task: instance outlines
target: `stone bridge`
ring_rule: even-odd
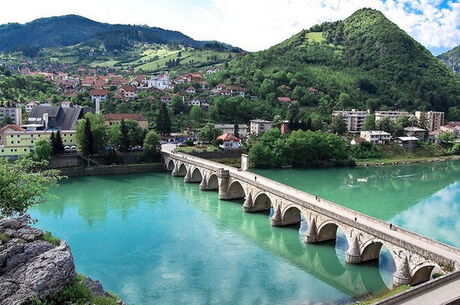
[[[185,183],[199,183],[201,190],[206,191],[217,190],[221,200],[231,200],[244,199],[243,208],[245,212],[273,211],[270,221],[273,226],[285,226],[297,224],[303,220],[309,224],[304,239],[306,243],[319,243],[336,239],[338,228],[345,234],[349,246],[345,256],[346,263],[356,264],[379,259],[380,253],[383,246],[389,250],[397,267],[393,280],[394,285],[415,285],[430,280],[434,269],[438,272],[460,270],[460,250],[374,218],[332,202],[253,173],[244,171],[215,162],[180,153],[164,151],[161,156],[167,170],[171,171],[173,176],[184,177]]]

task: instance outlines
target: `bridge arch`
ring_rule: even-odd
[[[371,261],[374,260],[378,260],[379,258],[382,247],[384,244],[382,243],[384,242],[379,239],[370,239],[363,244],[361,248],[361,262]]]
[[[185,164],[186,163],[180,163],[178,166],[177,176],[182,177],[186,175],[187,173],[187,168]]]
[[[194,183],[198,183],[202,181],[203,177],[203,176],[200,169],[197,167],[196,166],[193,170],[192,168],[191,179],[190,181]]]
[[[411,273],[412,274],[411,276],[410,285],[413,286],[417,285],[430,280],[434,268],[437,267],[435,264],[430,263],[426,263],[416,267]]]
[[[284,210],[281,216],[281,221],[283,226],[290,225],[299,225],[300,227],[300,223],[302,218],[302,213],[300,209],[297,206],[293,205],[288,205]]]
[[[213,173],[209,175],[207,182],[207,186],[209,190],[217,190],[219,186],[218,182],[218,178],[216,174]]]
[[[171,158],[168,162],[167,159],[165,163],[166,165],[166,169],[169,171],[173,171],[175,167],[175,164],[173,160]]]
[[[329,221],[325,221],[327,222],[322,223],[318,229],[318,233],[317,240],[318,242],[322,242],[326,241],[335,240],[337,235],[337,229],[340,227],[335,222]]]
[[[269,196],[265,193],[261,192],[262,193],[257,194],[254,200],[253,206],[253,210],[258,211],[269,211],[272,206],[272,201]]]
[[[229,185],[228,190],[228,194],[229,198],[234,199],[244,199],[246,196],[244,189],[242,185],[239,181],[235,180]]]

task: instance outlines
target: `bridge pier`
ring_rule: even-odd
[[[408,260],[406,256],[401,263],[397,265],[397,269],[394,275],[393,280],[393,286],[397,286],[408,285],[411,283],[411,277]]]
[[[304,242],[309,243],[317,243],[318,241],[318,234],[317,230],[316,221],[314,217],[311,222],[308,226],[308,227],[304,240]]]
[[[221,168],[217,172],[218,181],[218,185],[219,199],[222,200],[227,200],[232,199],[228,191],[230,179],[229,171]]]
[[[357,264],[361,262],[361,258],[360,247],[356,236],[354,236],[354,237],[351,244],[350,243],[349,248],[346,252],[345,255],[345,259],[346,263],[353,264]]]
[[[244,202],[243,207],[243,211],[247,213],[250,213],[255,212],[254,207],[254,203],[252,197],[252,193],[251,195],[250,191],[247,197]]]

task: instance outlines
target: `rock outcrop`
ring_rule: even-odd
[[[75,280],[76,274],[74,263],[70,248],[65,242],[61,242],[57,247],[46,241],[42,240],[43,235],[43,231],[28,226],[29,220],[26,216],[18,219],[0,219],[0,305],[20,305],[35,298],[45,299],[56,296],[56,295]]]

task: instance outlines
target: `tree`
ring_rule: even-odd
[[[447,120],[450,121],[460,121],[460,109],[457,107],[451,107],[448,109],[447,116]]]
[[[7,116],[5,116],[0,123],[0,127],[2,127],[10,124],[14,124],[13,119],[12,121],[11,117]]]
[[[404,135],[404,129],[407,127],[411,126],[412,123],[409,117],[405,115],[402,115],[397,118],[395,123],[394,126],[395,127],[394,132],[394,136],[398,136],[399,137]]]
[[[421,112],[420,116],[418,120],[418,127],[423,129],[427,129],[428,125],[428,121],[426,115],[426,113],[425,112]]]
[[[169,113],[165,103],[162,103],[160,109],[157,119],[156,130],[162,135],[167,135],[171,133],[171,122],[169,117]]]
[[[235,137],[239,138],[239,125],[240,124],[236,123],[234,125],[234,133],[233,133]]]
[[[53,156],[54,155],[64,153],[64,147],[60,131],[58,130],[59,131],[55,134],[53,131],[50,137],[50,143],[52,147]]]
[[[393,134],[395,130],[395,124],[388,118],[384,118],[380,120],[379,120],[377,124],[377,129],[380,130]]]
[[[339,114],[333,118],[331,125],[332,132],[338,135],[343,135],[346,133],[347,129],[346,123],[343,120],[343,119],[342,115]]]
[[[125,152],[129,150],[130,145],[129,130],[123,118],[119,126],[120,132],[120,147],[121,151]]]
[[[76,129],[76,136],[78,145],[80,150],[82,150],[82,144],[85,140],[85,135],[90,133],[85,131],[86,127],[86,122],[88,119],[91,133],[92,141],[91,155],[98,153],[104,153],[107,142],[107,128],[105,125],[103,116],[100,114],[89,113],[85,115],[84,119],[78,121]]]
[[[289,127],[292,131],[300,129],[300,111],[299,104],[297,101],[293,101],[288,107],[288,113]]]
[[[146,136],[144,140],[144,144],[143,146],[145,154],[149,155],[156,154],[161,150],[160,139],[159,135],[154,131],[149,131]]]
[[[51,157],[52,151],[52,147],[49,141],[47,141],[43,139],[39,140],[35,143],[34,159],[38,161],[49,161]]]
[[[83,134],[79,136],[78,131],[79,133],[78,126],[77,129],[77,140],[79,147],[80,150],[83,155],[87,157],[93,155],[95,152],[95,148],[93,134],[91,127],[91,122],[88,116],[82,121],[83,123]]]
[[[30,206],[43,202],[43,197],[47,190],[61,178],[57,170],[43,170],[46,166],[48,162],[38,162],[26,158],[11,162],[5,159],[0,159],[0,217],[9,217],[24,214]],[[47,142],[44,139],[39,141]]]
[[[213,143],[217,140],[215,139],[223,132],[219,129],[215,128],[213,123],[207,123],[200,131],[198,135],[198,137],[201,141],[209,143]]]
[[[442,133],[438,135],[438,139],[443,143],[450,143],[454,140],[454,136],[450,133],[449,132],[446,132]]]
[[[371,131],[376,129],[376,127],[375,114],[371,114],[367,116],[364,122],[363,130],[367,131]]]
[[[190,111],[189,115],[191,120],[194,122],[198,123],[203,121],[204,115],[204,113],[200,106],[193,106]]]

